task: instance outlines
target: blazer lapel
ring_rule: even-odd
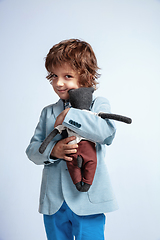
[[[55,117],[56,119],[57,117],[64,109],[64,105],[63,100],[59,99],[59,101],[55,104],[53,106],[53,113]]]

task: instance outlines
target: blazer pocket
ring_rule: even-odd
[[[106,168],[104,167],[100,169],[97,170],[93,183],[89,191],[88,190],[88,195],[89,201],[96,204],[106,202],[111,201],[116,198],[115,197],[110,180],[109,175]]]
[[[46,166],[44,166],[42,177],[41,187],[40,196],[40,204],[43,204],[46,193],[47,186],[48,182],[48,167]]]

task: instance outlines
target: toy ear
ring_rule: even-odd
[[[95,90],[92,86],[91,89],[92,94]]]
[[[48,145],[51,141],[59,132],[57,129],[54,129],[45,139],[42,143],[39,149],[39,151],[42,155],[46,149]]]
[[[125,122],[123,123],[131,124],[132,123],[132,119],[125,116],[115,114],[107,113],[106,113],[101,112],[97,115],[104,119],[112,119],[118,121]]]

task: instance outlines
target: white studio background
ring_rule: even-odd
[[[1,103],[0,132],[1,137],[0,166],[0,240],[46,240],[42,217],[38,212],[38,202],[41,178],[42,166],[37,166],[28,160],[25,154],[26,149],[32,136],[43,107],[56,101],[57,97],[45,77],[44,58],[53,45],[62,40],[72,38],[80,38],[90,43],[95,51],[101,71],[100,86],[96,93],[109,99],[112,107],[112,112],[128,116],[133,119],[133,123],[129,125],[117,123],[117,135],[111,146],[107,148],[107,158],[110,175],[119,205],[119,210],[108,214],[106,229],[106,239],[113,240],[160,240],[160,150],[160,128],[159,124],[160,114],[160,23],[160,0],[84,0],[80,1],[74,0],[30,0],[26,1],[14,0],[0,0],[0,79],[1,83],[0,92]]]

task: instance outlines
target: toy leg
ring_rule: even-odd
[[[81,168],[79,167],[81,165],[81,160],[83,160],[79,158],[80,162],[79,160],[79,166],[78,165],[77,159],[78,155],[76,152],[75,154],[71,154],[68,156],[71,156],[73,160],[71,161],[67,161],[67,164],[68,170],[72,179],[73,183],[76,184],[79,182],[81,182],[82,178]]]
[[[75,184],[75,185],[78,191],[85,192],[87,192],[89,189],[91,185],[86,183],[82,183],[82,181],[79,182]],[[77,160],[78,167],[80,168],[82,168],[83,162],[83,161],[82,157],[78,155]],[[81,169],[81,173],[82,173],[82,169]]]
[[[82,141],[78,144],[79,146],[77,152],[78,153],[72,154],[69,155],[74,159],[70,162],[67,162],[68,169],[70,173],[73,183],[75,184],[77,189],[82,192],[84,192],[88,191],[93,181],[94,176],[96,168],[97,162],[96,152],[95,148],[95,144],[91,142],[87,141]]]
[[[79,143],[78,151],[78,155],[83,159],[82,168],[82,182],[87,184],[92,185],[97,164],[97,159],[95,145],[94,143],[89,141],[84,141],[84,140]]]

